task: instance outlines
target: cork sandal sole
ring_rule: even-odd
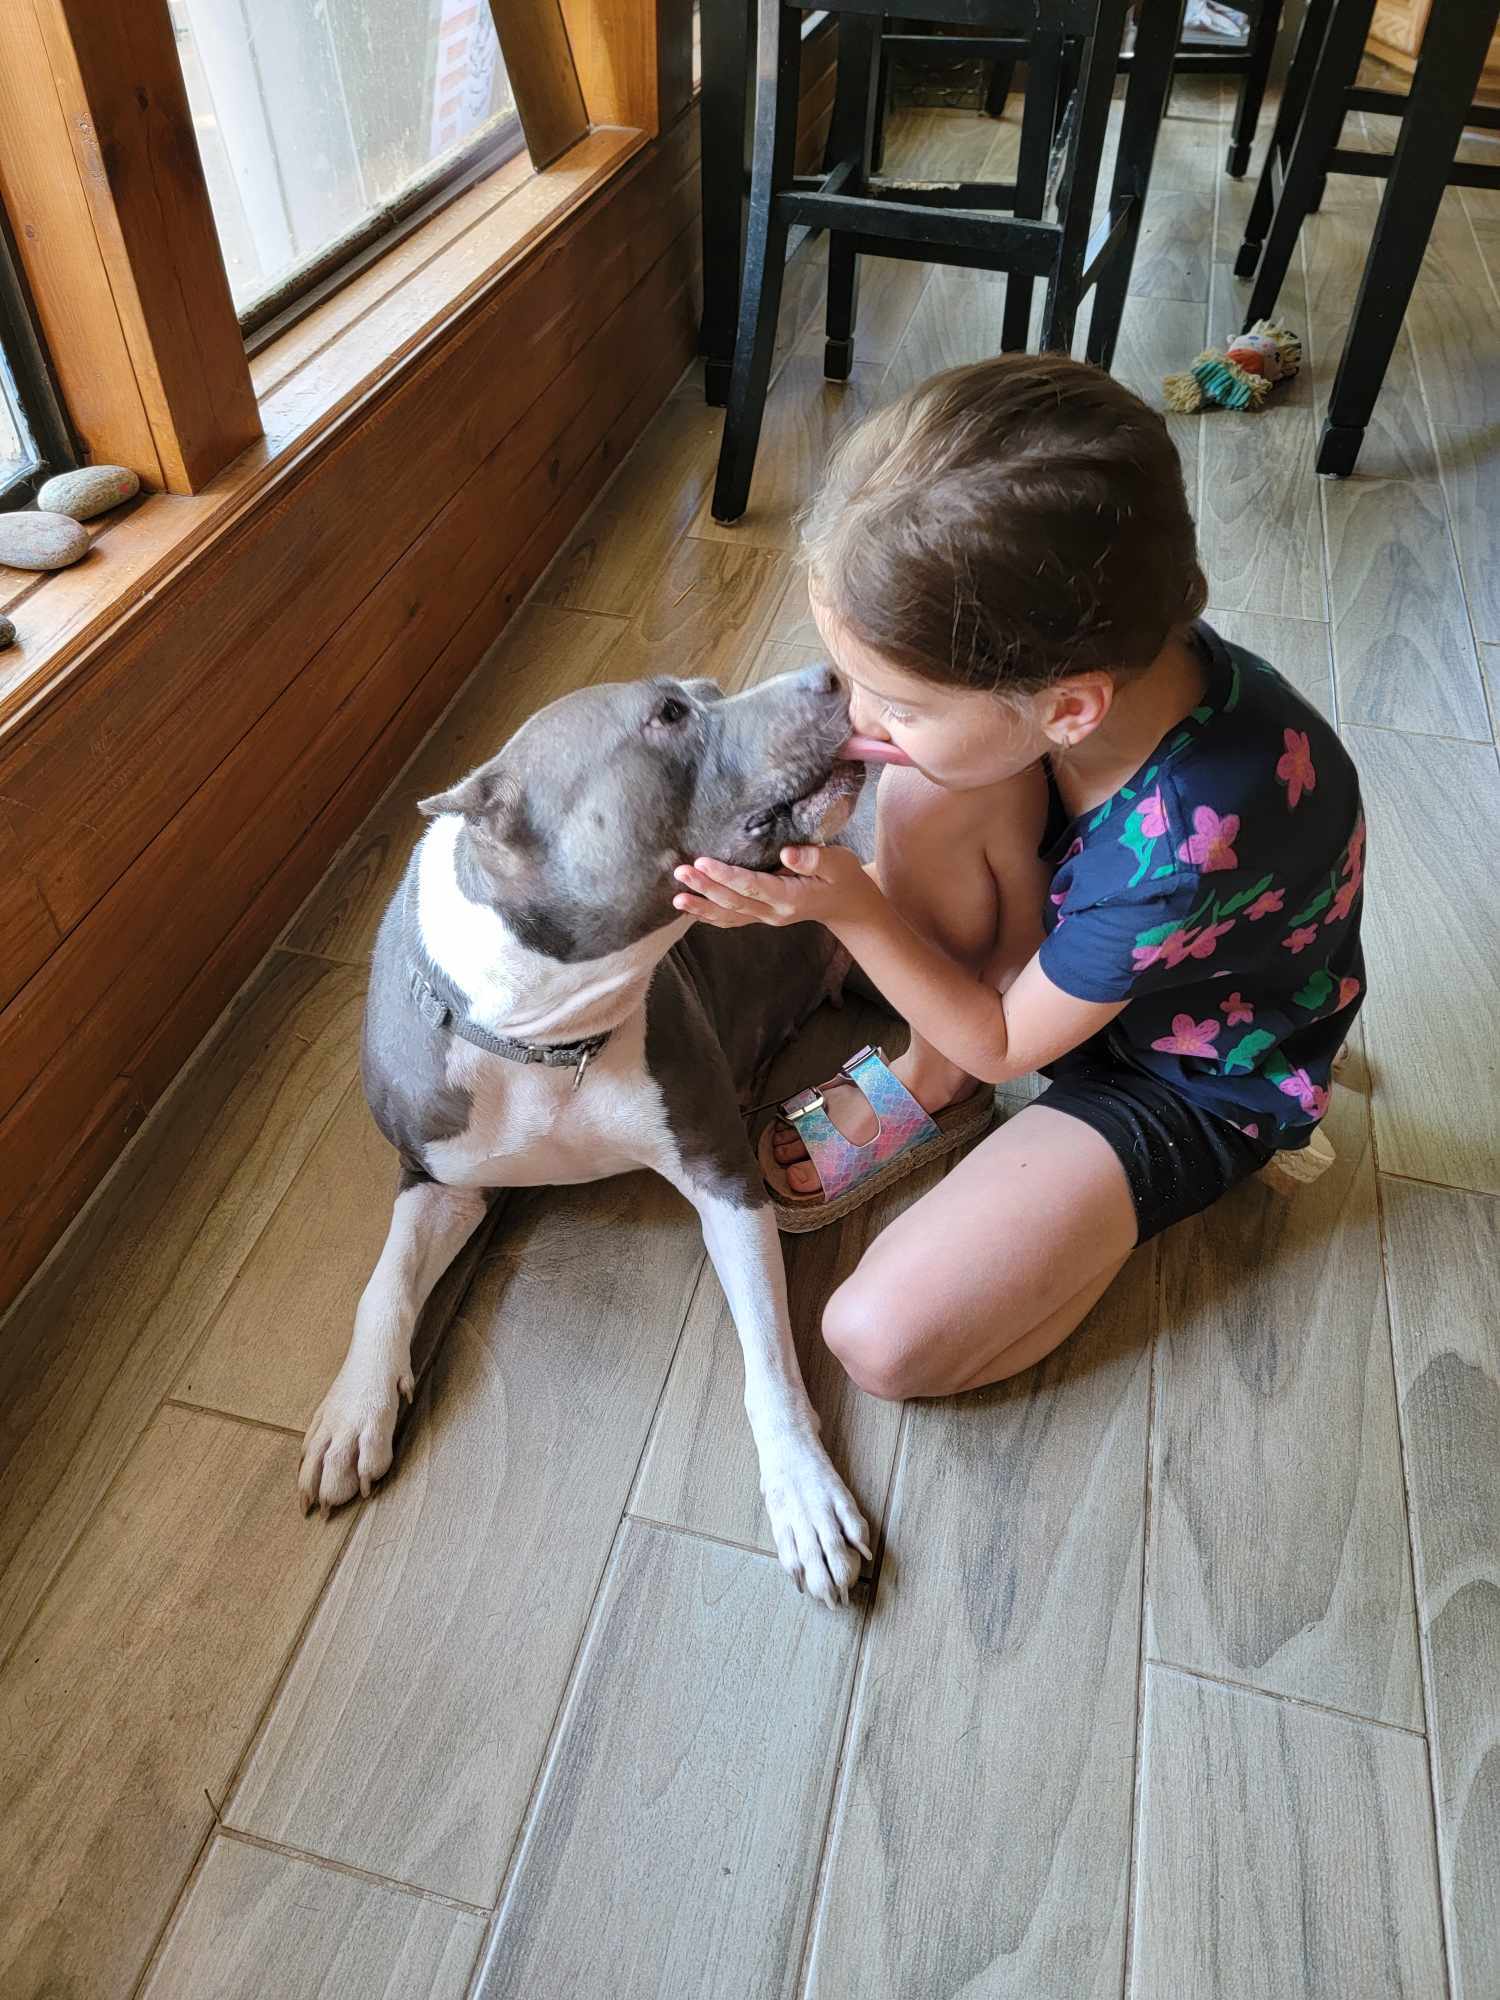
[[[773,1117],[762,1130],[755,1148],[763,1179],[781,1233],[810,1233],[840,1220],[932,1160],[944,1157],[982,1135],[995,1121],[994,1093],[983,1087],[962,1102],[932,1115],[939,1135],[905,1151],[829,1202],[820,1195],[801,1195],[785,1181],[785,1169],[775,1159],[771,1145],[779,1117]]]

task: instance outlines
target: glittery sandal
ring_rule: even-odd
[[[756,1153],[781,1232],[807,1233],[837,1221],[930,1160],[944,1156],[980,1136],[994,1120],[994,1092],[982,1087],[959,1103],[930,1115],[892,1073],[880,1049],[869,1045],[852,1057],[828,1084],[802,1092],[782,1102],[759,1136]],[[865,1097],[877,1120],[876,1134],[862,1145],[850,1141],[827,1116],[824,1092],[839,1082],[851,1084]],[[786,1167],[775,1159],[774,1140],[778,1119],[790,1126],[801,1140],[822,1185],[818,1193],[802,1194],[790,1186]]]

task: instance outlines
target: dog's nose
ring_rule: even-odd
[[[837,695],[841,690],[841,683],[831,664],[821,663],[802,670],[798,677],[799,683],[808,693],[822,697]]]

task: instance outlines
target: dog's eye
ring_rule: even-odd
[[[768,810],[753,816],[746,821],[746,832],[752,835],[758,835],[770,832],[779,817],[790,812],[794,801],[783,801]]]
[[[653,717],[654,722],[666,725],[674,725],[684,720],[691,712],[689,705],[677,697],[668,697],[662,703]]]

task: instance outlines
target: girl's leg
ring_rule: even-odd
[[[1027,772],[1000,785],[967,792],[945,791],[914,770],[893,766],[883,771],[877,799],[876,874],[884,893],[911,925],[959,962],[1004,988],[1039,946],[1047,876],[1036,854],[1045,824],[1046,786],[1040,771]],[[908,1050],[893,1065],[894,1072],[929,1112],[959,1101],[976,1088],[976,1081],[914,1033]],[[829,1116],[854,1143],[863,1143],[873,1135],[874,1119],[864,1098],[850,1086],[828,1093]],[[797,1192],[816,1193],[819,1182],[794,1131],[782,1125],[775,1143],[776,1155]]]
[[[947,1395],[1004,1379],[1041,1359],[1065,1338],[1096,1303],[1136,1245],[1137,1219],[1123,1167],[1110,1144],[1089,1126],[1065,1113],[1033,1105],[986,1139],[935,1188],[886,1228],[824,1309],[823,1336],[857,1386],[890,1399]]]

